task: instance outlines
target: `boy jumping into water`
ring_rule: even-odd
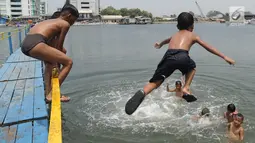
[[[45,61],[44,64],[45,62],[45,72],[44,76],[45,88],[46,95],[48,95],[50,93],[51,89],[51,83],[52,69],[57,65],[52,65],[52,64]],[[58,41],[58,37],[56,35],[55,38],[52,38],[51,41],[48,42],[49,46],[56,48],[58,48],[57,45]],[[50,19],[55,19],[60,17],[61,13],[60,11],[55,11],[57,12],[54,12]],[[63,95],[61,95],[61,98],[60,98],[62,102],[66,102],[70,101],[70,98]],[[59,50],[65,54],[66,54],[67,51],[66,50],[63,46],[61,49],[57,49]],[[59,70],[60,72],[60,67],[61,65],[57,63],[58,72]],[[46,97],[47,101],[49,101],[48,97]]]
[[[171,37],[165,40],[160,43],[155,43],[155,48],[160,49],[164,45],[169,43],[168,49],[163,58],[159,64],[153,76],[149,81],[149,83],[144,86],[143,90],[137,91],[135,95],[127,102],[125,109],[126,113],[130,115],[136,110],[143,100],[145,96],[161,85],[165,79],[169,77],[176,69],[180,70],[185,77],[185,84],[182,90],[184,94],[190,94],[190,85],[195,74],[195,70],[196,66],[195,62],[189,57],[189,51],[192,45],[196,43],[200,44],[203,47],[208,51],[220,57],[230,64],[234,64],[235,61],[219,52],[217,49],[209,45],[200,39],[200,37],[193,33],[194,25],[194,19],[192,15],[186,12],[182,12],[178,17],[178,22],[177,27],[179,31]]]
[[[72,68],[72,59],[68,57],[62,52],[57,49],[62,49],[65,38],[66,35],[69,29],[74,23],[79,16],[79,12],[78,11],[74,6],[70,4],[66,4],[62,9],[61,12],[60,17],[56,19],[45,20],[45,21],[39,23],[32,28],[31,29],[27,35],[22,43],[21,48],[22,52],[26,55],[46,62],[49,64],[55,65],[58,63],[62,65],[64,65],[63,66],[59,74],[59,82],[61,86],[63,82]],[[51,40],[54,40],[56,36],[58,37],[55,48],[49,45],[53,44]],[[51,102],[51,92],[47,95],[46,99]]]
[[[177,97],[183,98],[184,99],[188,102],[193,102],[197,100],[193,95],[185,94],[183,94],[182,87],[182,82],[180,81],[176,81],[175,86],[177,87],[175,89],[171,89],[170,91],[169,86],[169,84],[167,84],[167,91],[170,92],[175,92]]]

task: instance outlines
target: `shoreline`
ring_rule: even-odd
[[[177,24],[177,21],[167,21],[165,22],[153,22],[153,24]],[[211,23],[216,24],[214,23],[219,23],[221,22],[213,21],[196,21],[193,23]],[[222,24],[224,24],[223,22]]]

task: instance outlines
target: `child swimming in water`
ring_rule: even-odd
[[[243,141],[244,135],[244,130],[242,126],[243,120],[244,120],[244,116],[240,113],[238,113],[234,115],[233,118],[233,122],[229,123],[228,128],[228,136],[230,140],[230,143],[237,141]]]
[[[234,104],[229,104],[227,107],[227,112],[224,113],[224,118],[226,118],[228,122],[229,123],[233,121],[234,120],[233,117],[234,115],[238,114],[238,113]]]
[[[180,81],[176,81],[175,86],[177,87],[174,89],[170,90],[169,88],[169,84],[167,84],[167,91],[170,92],[175,92],[177,97],[183,98],[184,99],[188,102],[192,102],[198,100],[192,95],[184,94],[182,90],[182,82]]]
[[[203,108],[200,114],[192,118],[195,120],[199,121],[201,119],[209,119],[210,115],[210,110],[207,108]]]

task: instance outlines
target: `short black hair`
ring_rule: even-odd
[[[177,81],[176,80],[175,85],[181,85],[182,87],[182,85],[181,81]]]
[[[190,28],[194,23],[194,19],[192,15],[190,13],[186,12],[182,12],[181,15],[180,13],[177,19],[178,22],[177,27],[179,30],[188,30],[188,28]]]
[[[227,110],[232,113],[235,112],[236,108],[234,104],[230,104],[227,106]]]
[[[207,116],[207,118],[210,114],[210,110],[207,108],[203,108],[201,114],[203,116]]]
[[[70,14],[78,18],[79,17],[79,13],[76,7],[71,4],[67,3],[66,3],[61,10],[61,15],[65,14],[67,12],[72,13]]]
[[[240,113],[239,113],[235,115],[237,118],[242,118],[240,119],[244,120],[244,116]]]
[[[59,17],[61,13],[60,11],[55,11],[57,12],[54,12],[50,19],[55,19]]]

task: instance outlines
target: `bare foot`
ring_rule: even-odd
[[[191,94],[190,89],[185,87],[184,87],[182,91],[183,91],[184,94]]]
[[[60,101],[63,102],[69,102],[70,101],[70,97],[62,95],[61,94]],[[46,98],[46,102],[48,103],[52,101],[52,97],[48,96]]]

